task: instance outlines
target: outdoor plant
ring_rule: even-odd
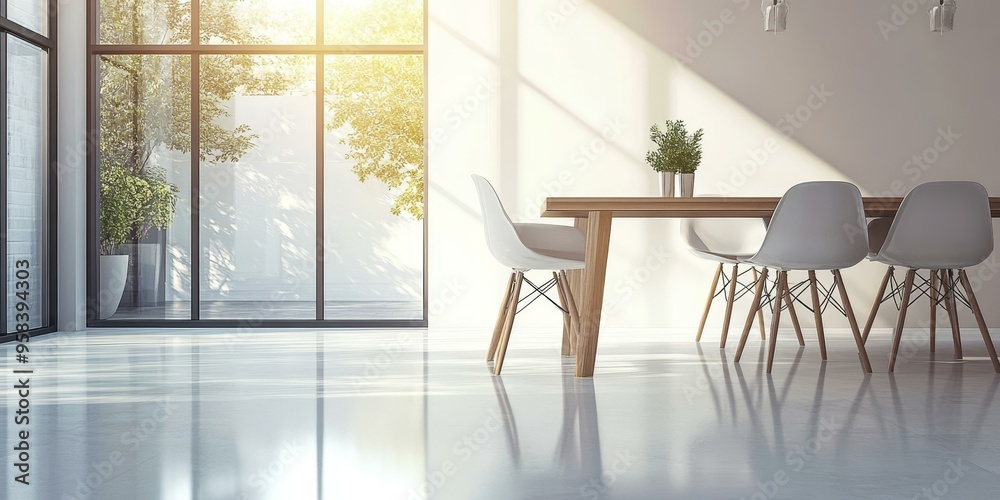
[[[101,170],[100,224],[99,242],[101,255],[112,255],[120,245],[143,238],[153,229],[165,229],[169,227],[175,211],[179,190],[176,186],[165,181],[160,174],[148,172],[144,175],[136,175],[121,167],[106,167]]]
[[[689,134],[686,125],[683,120],[667,120],[663,128],[655,124],[650,128],[650,138],[657,148],[647,152],[647,161],[656,172],[673,172],[685,174],[690,174],[695,172],[700,164],[702,156],[701,142],[705,131],[701,129]]]

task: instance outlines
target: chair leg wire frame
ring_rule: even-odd
[[[833,285],[828,287],[817,279],[815,271],[808,271],[808,279],[789,285],[787,272],[778,271],[776,276],[769,281],[770,270],[764,269],[756,285],[755,298],[744,328],[734,362],[739,363],[746,344],[755,314],[759,314],[765,307],[769,307],[772,312],[771,334],[769,339],[767,373],[771,373],[776,342],[776,336],[782,310],[787,310],[793,322],[800,346],[805,346],[794,305],[796,302],[814,314],[817,330],[817,339],[820,346],[821,358],[825,361],[828,357],[822,315],[830,306],[848,318],[858,347],[862,368],[865,373],[871,373],[871,367],[857,323],[840,272],[833,271]],[[808,291],[811,297],[811,304],[805,302],[800,297]],[[840,291],[840,301],[834,295],[835,291]]]
[[[889,365],[889,373],[894,371],[902,336],[902,332],[908,310],[917,300],[927,297],[930,303],[930,352],[936,352],[936,311],[942,304],[948,316],[951,328],[956,359],[964,359],[958,314],[958,304],[960,303],[972,310],[986,347],[995,372],[1000,374],[1000,362],[973,288],[965,270],[929,270],[929,278],[922,277],[915,268],[908,270],[904,281],[900,284],[895,277],[895,268],[889,266],[876,297],[862,338],[866,342],[881,304],[892,300],[899,312],[893,334]]]
[[[564,320],[563,325],[563,340],[562,355],[571,355],[575,353],[579,316],[565,271],[554,273],[552,278],[539,285],[524,276],[524,272],[514,270],[511,275],[501,303],[501,306],[487,353],[487,362],[494,361],[494,375],[500,375],[509,342],[515,316],[542,297],[562,312]],[[525,296],[521,297],[522,284],[527,284],[532,290]],[[555,287],[559,298],[558,303],[547,295]]]
[[[720,343],[720,349],[724,349],[727,343],[729,327],[731,321],[733,304],[737,301],[753,292],[753,287],[758,278],[758,272],[755,266],[740,271],[739,265],[733,265],[731,272],[727,273],[724,264],[720,263],[717,268],[709,293],[701,320],[696,335],[696,342],[700,342],[705,328],[712,304],[722,295],[726,304],[726,310]],[[758,316],[762,339],[765,335],[763,313]],[[748,274],[752,275],[753,281],[747,283],[744,278]]]

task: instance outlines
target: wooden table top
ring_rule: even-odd
[[[780,199],[776,197],[708,197],[686,198],[646,197],[598,197],[574,198],[562,197],[560,198],[548,198],[543,202],[541,215],[545,217],[586,218],[590,212],[610,212],[614,218],[748,218],[771,217]],[[864,197],[864,205],[867,217],[891,217],[895,215],[903,198]],[[1000,198],[990,198],[991,208],[993,218],[1000,218]]]

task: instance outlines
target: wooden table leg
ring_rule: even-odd
[[[612,223],[612,214],[608,212],[589,212],[587,227],[585,261],[579,304],[581,308],[581,316],[578,349],[576,360],[576,377],[592,377],[594,373],[606,277],[606,273]]]

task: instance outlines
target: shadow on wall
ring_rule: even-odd
[[[486,273],[476,287],[438,317],[438,325],[485,325],[500,292],[487,286],[503,282],[502,272],[485,250],[478,218],[442,215],[464,213],[477,204],[467,174],[479,173],[493,180],[513,219],[536,220],[541,202],[548,196],[654,196],[656,179],[643,158],[649,147],[648,126],[668,118],[679,118],[708,131],[695,193],[778,196],[798,182],[823,179],[854,181],[869,195],[902,195],[918,183],[941,179],[975,179],[1000,194],[1000,178],[992,174],[989,131],[1000,127],[1000,104],[990,98],[1000,81],[1000,69],[976,63],[988,56],[983,38],[997,37],[980,18],[1000,13],[1000,6],[983,1],[970,5],[964,25],[944,36],[930,34],[923,12],[901,23],[885,38],[879,22],[894,22],[892,4],[873,6],[866,2],[794,4],[786,33],[766,35],[757,1],[721,0],[697,2],[638,0],[579,0],[461,3],[444,0],[431,4],[431,51],[440,56],[431,60],[429,128],[447,131],[431,156],[431,299],[442,293],[456,256],[472,257]],[[605,300],[607,326],[694,327],[712,267],[691,258],[680,245],[675,221],[624,221],[615,223]],[[866,314],[883,269],[865,263],[845,275],[859,315]],[[499,84],[471,109],[463,106],[484,78]],[[528,311],[522,325],[552,326],[555,316]],[[1000,285],[987,279],[983,296],[1000,295]],[[885,312],[878,326],[890,326],[893,315]]]

